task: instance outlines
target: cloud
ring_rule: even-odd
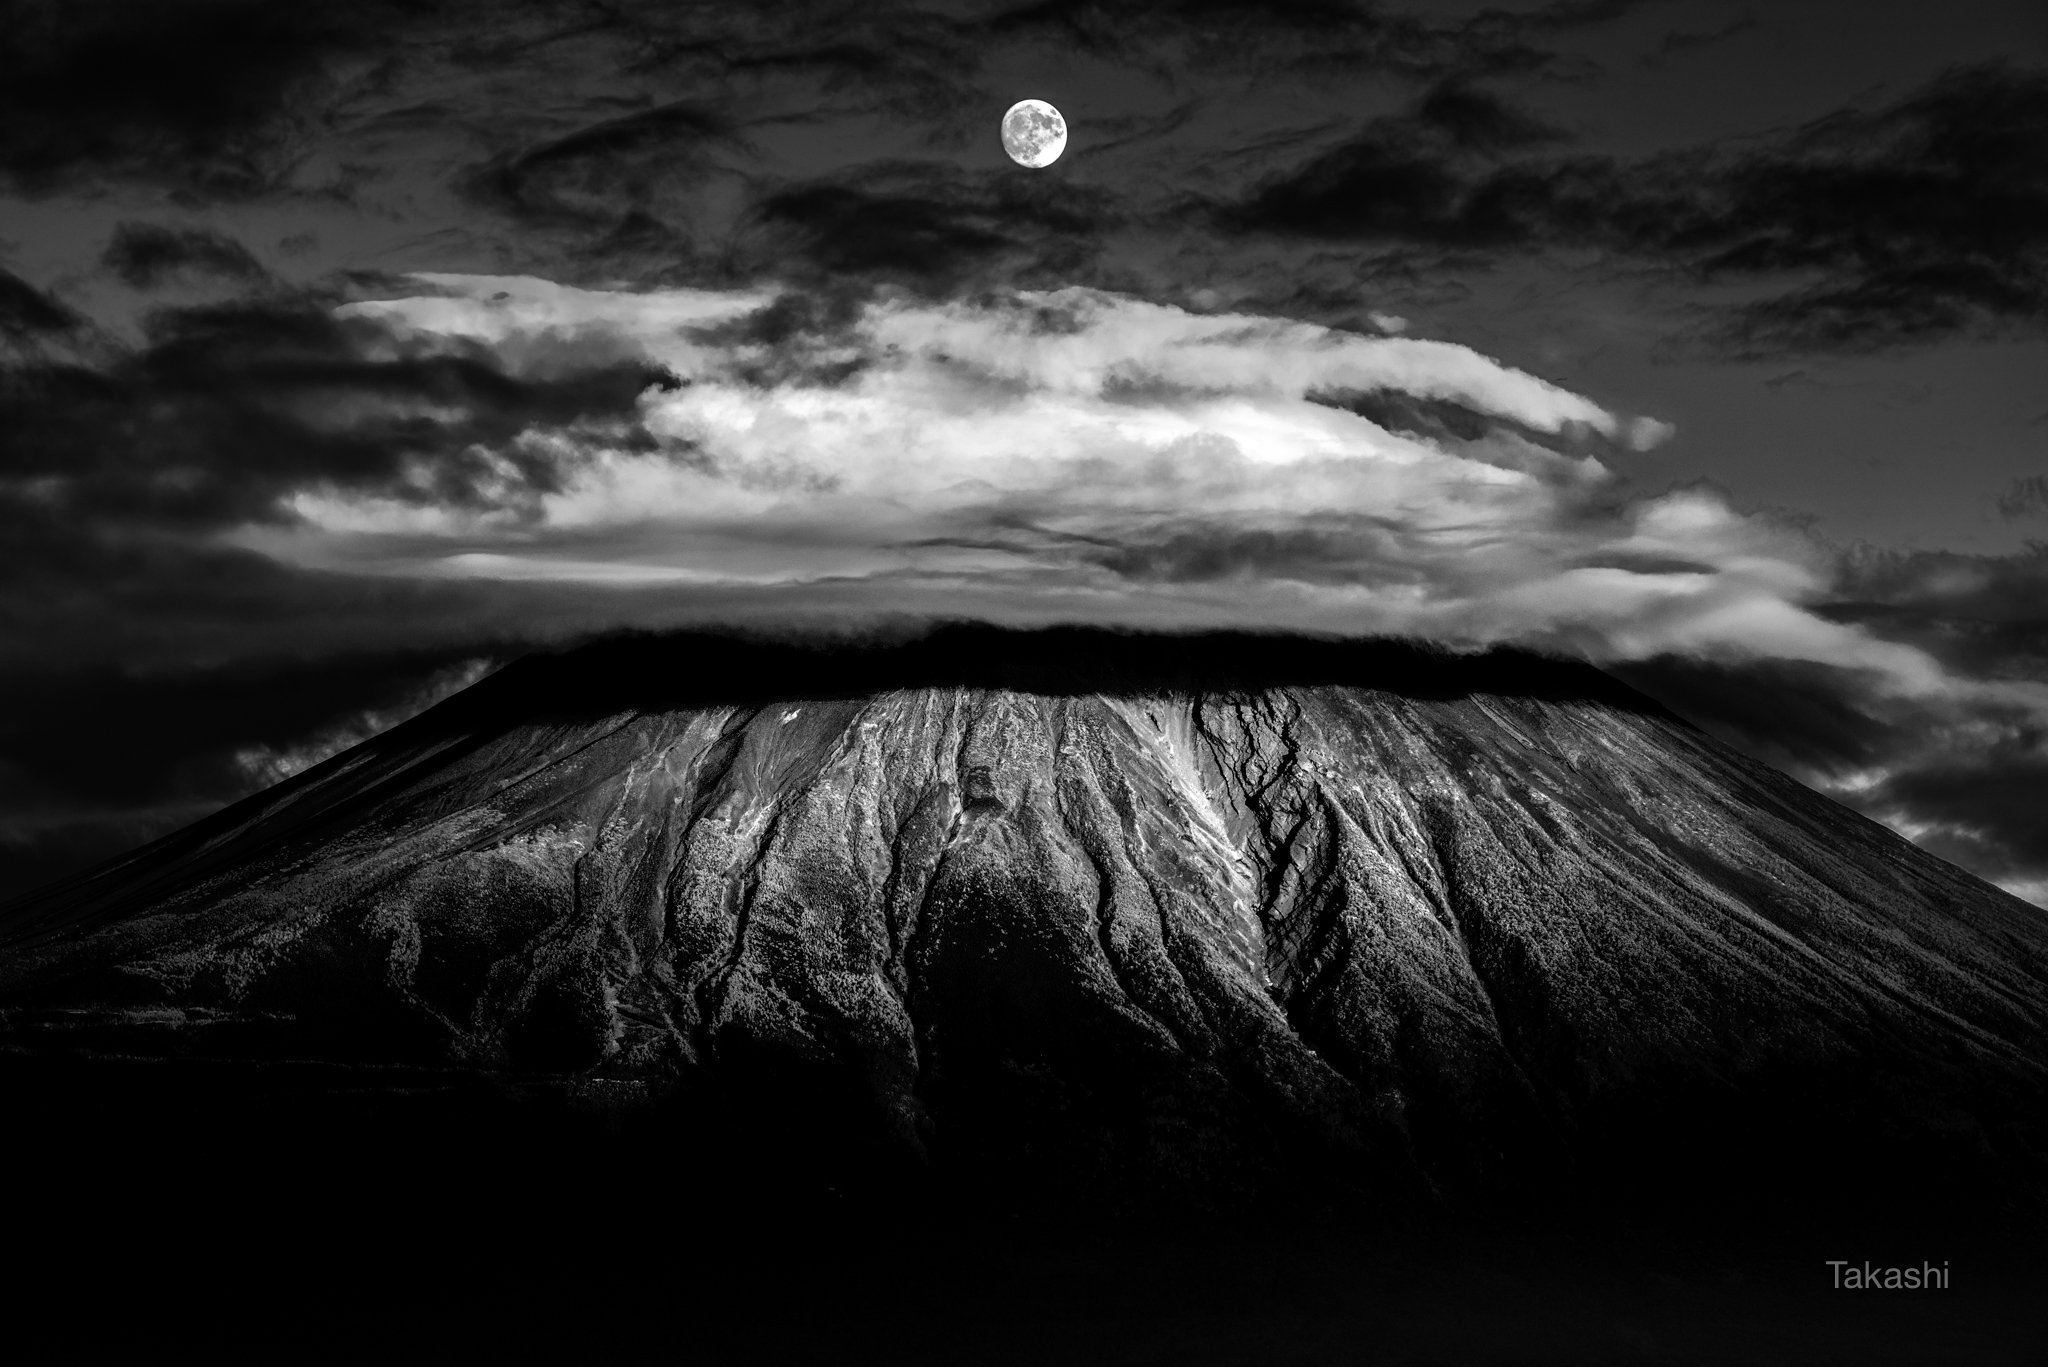
[[[364,742],[474,684],[493,672],[499,663],[487,657],[464,660],[435,670],[396,701],[386,705],[365,707],[327,721],[315,731],[282,744],[257,742],[237,748],[232,753],[233,767],[246,777],[250,792],[273,785]]]
[[[1997,498],[1997,508],[2002,518],[2011,520],[2028,517],[2048,516],[2048,476],[2029,476],[2015,479],[2007,491]]]
[[[16,367],[89,362],[103,358],[106,340],[89,320],[62,301],[0,267],[0,394],[4,394]]]
[[[520,459],[514,436],[536,424],[563,430],[594,423],[630,447],[640,392],[666,378],[641,360],[620,360],[595,349],[526,352],[517,378],[480,350],[448,346],[380,347],[325,311],[296,298],[171,311],[155,318],[150,345],[103,368],[47,364],[18,371],[0,393],[0,419],[12,436],[0,458],[0,501],[85,528],[215,527],[274,517],[281,498],[311,482],[338,489],[373,490],[403,503],[472,503],[505,483],[504,461]],[[514,472],[527,488],[545,482],[538,466]]]
[[[768,194],[755,209],[747,246],[757,260],[787,262],[792,251],[833,278],[850,274],[920,283],[938,290],[974,276],[1002,275],[1013,280],[1054,279],[1070,283],[1088,278],[1106,233],[1116,226],[1117,210],[1105,191],[1001,171],[965,174],[951,168],[914,163],[884,163],[835,180],[810,181]]]
[[[1040,289],[1075,283],[1175,299],[1221,284],[1242,300],[1268,269],[1304,291],[1295,302],[1328,320],[1366,316],[1360,284],[1429,277],[1439,289],[1506,257],[1595,250],[1631,267],[1650,262],[1692,293],[1702,342],[1735,354],[1864,349],[1953,334],[2029,329],[2043,310],[2041,73],[2010,65],[1962,70],[1884,108],[1851,110],[1788,132],[1634,161],[1570,155],[1565,136],[1516,104],[1515,86],[1590,74],[1568,40],[1641,7],[1620,2],[1494,7],[1452,18],[1315,0],[1281,6],[1083,1],[937,8],[611,6],[566,11],[542,0],[477,9],[454,0],[324,10],[196,0],[171,6],[42,6],[0,67],[0,172],[38,193],[103,176],[173,183],[185,204],[263,196],[348,242],[376,221],[415,227],[387,249],[410,265],[491,262],[563,278],[733,284],[761,276],[886,280],[937,292],[1002,283]],[[995,86],[1050,40],[1087,48],[1075,158],[1042,178],[994,171]],[[115,253],[124,275],[237,269],[231,256],[158,229]],[[1406,99],[1404,112],[1357,122],[1365,110]],[[1314,307],[1309,279],[1343,299]],[[1198,173],[1215,202],[1189,199]]]
[[[1349,110],[1357,76],[1370,71],[1423,90],[1417,121],[1458,145],[1523,148],[1551,133],[1479,87],[1494,76],[1553,76],[1577,69],[1550,48],[1572,29],[1608,22],[1629,5],[1557,5],[1442,20],[1328,0],[1272,6],[1207,3],[1054,3],[933,7],[578,5],[545,0],[376,0],[361,6],[291,8],[252,0],[183,0],[165,5],[58,4],[34,4],[0,61],[0,180],[42,197],[121,180],[173,186],[182,206],[261,200],[358,243],[380,221],[417,228],[390,246],[410,264],[499,262],[560,275],[737,281],[798,251],[820,268],[955,280],[960,271],[1022,268],[1021,283],[1133,284],[1083,269],[1110,244],[1136,245],[1141,258],[1176,226],[1167,194],[1187,165],[1213,170],[1277,136],[1269,90],[1288,82]],[[1099,173],[1068,167],[1025,194],[1017,178],[985,175],[1001,89],[1050,42],[1085,47],[1077,130]]]
[[[1697,283],[1759,285],[1763,296],[1711,306],[1710,341],[1737,354],[1866,350],[1961,332],[2039,332],[2048,297],[2048,73],[1993,63],[1952,71],[1885,109],[1843,111],[1775,138],[1662,154],[1632,163],[1602,156],[1504,160],[1507,145],[1497,138],[1478,150],[1431,127],[1426,100],[1419,114],[1382,120],[1217,210],[1217,222],[1228,229],[1445,249],[1522,252],[1568,247],[1605,249],[1664,264]],[[1489,128],[1512,116],[1498,113],[1477,123]]]
[[[15,344],[50,334],[71,332],[84,323],[76,313],[12,273],[0,269],[0,334]]]
[[[101,261],[133,289],[150,289],[182,273],[246,282],[261,280],[267,274],[245,247],[229,238],[198,229],[174,229],[148,223],[124,222],[117,225]]]
[[[680,381],[671,391],[643,396],[638,420],[657,445],[641,453],[532,429],[521,448],[548,468],[551,489],[519,491],[499,507],[449,508],[433,527],[405,518],[394,504],[314,491],[294,505],[311,526],[336,534],[378,528],[473,538],[516,526],[528,559],[551,533],[581,562],[594,535],[665,521],[667,568],[748,576],[735,544],[768,537],[783,578],[906,570],[994,527],[1047,529],[1036,570],[1086,574],[1082,537],[1117,522],[1138,534],[1174,513],[1295,519],[1359,497],[1375,482],[1394,494],[1408,466],[1447,456],[1309,398],[1312,389],[1400,389],[1551,433],[1619,430],[1618,420],[1588,400],[1444,342],[1355,336],[1276,319],[1197,314],[1081,289],[934,303],[889,296],[833,316],[768,304],[725,324],[685,330],[643,321],[672,311],[702,315],[716,307],[705,291],[621,297],[570,291],[571,313],[616,308],[611,346],[633,345]],[[494,280],[479,313],[483,284],[466,290],[466,304],[433,297],[354,304],[348,317],[515,353],[547,335],[510,321],[539,294]],[[1460,461],[1458,478],[1482,501],[1521,477],[1497,463]]]
[[[2048,753],[2037,728],[2026,739],[1989,752],[1952,754],[1946,762],[1931,762],[1885,776],[1858,804],[1935,852],[2025,895],[2048,878],[2048,822],[2040,815],[2048,809]]]
[[[613,223],[626,212],[657,207],[656,184],[674,184],[680,176],[704,169],[708,150],[739,144],[732,123],[718,111],[698,101],[682,100],[593,122],[571,132],[491,159],[467,176],[470,193],[527,220]]]
[[[1761,28],[1761,24],[1754,11],[1746,10],[1739,15],[1716,28],[1702,32],[1674,30],[1665,35],[1655,49],[1640,59],[1644,67],[1662,66],[1682,55],[1729,40]]]
[[[269,161],[283,151],[290,131],[280,126],[298,92],[321,78],[325,61],[364,44],[400,7],[369,0],[344,23],[328,8],[247,0],[183,0],[179,3],[136,5],[31,0],[8,15],[8,41],[0,47],[0,171],[29,189],[44,190],[83,171],[109,171],[172,181],[217,194],[246,194],[269,183]]]
[[[1447,276],[1511,255],[1590,250],[1661,267],[1703,310],[1702,340],[1734,354],[1869,349],[1959,333],[2030,330],[2048,307],[2043,235],[2044,75],[2012,64],[1961,69],[1886,107],[1852,109],[1787,132],[1637,160],[1569,155],[1564,136],[1515,104],[1513,84],[1588,74],[1566,40],[1641,8],[1624,2],[1482,8],[1455,19],[1320,0],[1276,6],[1071,0],[937,9],[617,5],[566,10],[540,0],[479,10],[455,0],[319,9],[221,0],[169,5],[34,5],[0,60],[0,172],[39,194],[96,176],[174,183],[184,203],[265,196],[331,222],[337,241],[363,232],[350,208],[417,226],[400,248],[408,263],[490,261],[564,277],[736,283],[802,261],[815,278],[848,274],[927,286],[1082,284],[1179,298],[1197,283],[1245,280],[1245,235],[1269,237],[1289,279],[1394,280],[1404,270]],[[1036,179],[989,171],[992,84],[1050,40],[1088,49],[1092,159]],[[1404,113],[1367,119],[1331,145],[1335,120],[1359,120],[1359,73],[1381,73],[1373,99],[1410,100]],[[153,279],[166,270],[140,241],[120,269]],[[236,264],[189,241],[182,269]],[[1298,85],[1303,113],[1289,118],[1268,94]],[[1191,203],[1185,189],[1198,170],[1218,200]],[[1106,99],[1093,84],[1106,70],[1133,93]]]
[[[1829,556],[1798,529],[1742,513],[1704,485],[1640,495],[1607,462],[1669,434],[1655,419],[1629,417],[1452,343],[1346,332],[1256,315],[1197,313],[1093,290],[1001,291],[937,302],[899,291],[833,297],[699,290],[597,291],[504,277],[433,277],[419,295],[344,305],[337,320],[371,356],[454,357],[516,391],[578,355],[603,357],[607,374],[666,377],[631,396],[612,388],[602,424],[580,409],[525,406],[487,426],[461,411],[472,391],[443,388],[437,430],[461,437],[417,446],[407,473],[340,479],[311,464],[226,539],[300,568],[431,581],[744,594],[756,612],[959,602],[968,613],[1139,622],[1288,625],[1358,634],[1410,634],[1469,644],[1513,640],[1628,660],[1674,651],[1707,658],[1798,660],[1869,673],[1898,695],[1943,695],[1964,687],[1925,652],[1815,611],[1830,589]]]
[[[1473,15],[1439,22],[1414,12],[1328,0],[1297,0],[1246,6],[1225,0],[1183,0],[1165,4],[1136,0],[1032,0],[991,14],[974,28],[994,38],[1039,38],[1131,60],[1145,53],[1149,62],[1255,66],[1265,73],[1379,70],[1427,78],[1483,76],[1508,72],[1562,74],[1576,69],[1543,42],[1573,30],[1605,24],[1641,6],[1644,0],[1562,0],[1519,11],[1491,5]]]
[[[1419,125],[1447,136],[1453,146],[1466,150],[1494,154],[1517,148],[1564,140],[1561,131],[1524,113],[1498,97],[1472,85],[1446,81],[1429,90],[1418,103],[1413,117]]]
[[[1877,686],[1874,675],[1833,665],[1775,660],[1715,661],[1673,654],[1615,666],[1622,677],[1732,744],[1907,836],[1931,851],[2042,905],[2048,903],[2048,715],[2032,695],[2037,685],[2006,695],[1982,687],[1964,659],[1941,662],[1951,686],[1906,696]]]
[[[1715,660],[1672,654],[1617,666],[1623,676],[1739,747],[2022,896],[2048,907],[2048,715],[2038,702],[2041,678],[2048,677],[2048,545],[2007,556],[1968,556],[1947,552],[1894,553],[1858,548],[1841,554],[1815,612],[1830,620],[1910,649],[1937,664],[1944,685],[1916,690],[1887,689],[1876,675],[1831,663],[1777,659]]]

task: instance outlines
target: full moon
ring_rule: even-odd
[[[1002,120],[1001,133],[1003,145],[1013,160],[1026,167],[1041,168],[1049,165],[1060,156],[1067,142],[1066,124],[1060,112],[1048,102],[1027,98],[1011,106]]]

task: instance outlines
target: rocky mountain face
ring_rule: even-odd
[[[519,662],[427,714],[157,845],[0,911],[0,1044],[17,1066],[317,1069],[321,1089],[392,1096],[481,1084],[529,1105],[673,1117],[770,1142],[778,1162],[932,1178],[1017,1202],[1382,1210],[1565,1190],[1738,1189],[1762,1175],[1914,1171],[2014,1188],[2039,1179],[2048,1073],[2048,940],[2041,913],[1711,739],[1590,667],[1505,653],[1463,658],[1398,645],[951,628],[905,644],[832,650],[700,636],[614,642]]]

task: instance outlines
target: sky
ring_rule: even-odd
[[[2048,18],[2033,0],[1919,0],[1179,3],[693,4],[669,0],[368,0],[342,7],[236,0],[15,2],[0,75],[0,898],[154,838],[380,731],[526,651],[613,630],[690,624],[837,632],[939,617],[1173,628],[1247,626],[1532,647],[1595,660],[1723,738],[2024,897],[2048,906]],[[999,119],[1020,98],[1050,100],[1069,122],[1067,151],[1036,171],[1004,156]]]

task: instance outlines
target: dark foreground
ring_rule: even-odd
[[[2048,1349],[2048,1259],[2036,1212],[1934,1174],[1814,1167],[1776,1172],[1766,1154],[1702,1169],[1697,1154],[1675,1159],[1662,1181],[1649,1161],[1605,1203],[1530,1196],[1511,1216],[1425,1207],[1372,1217],[1126,1211],[1111,1219],[1049,1201],[1004,1210],[1001,1173],[986,1174],[985,1194],[848,1159],[815,1136],[707,1131],[676,1116],[622,1121],[564,1104],[394,1077],[374,1093],[335,1094],[331,1077],[185,1067],[30,1063],[15,1057],[4,1070],[14,1153],[7,1196],[7,1358],[19,1362],[73,1362],[181,1350],[213,1360],[320,1362],[547,1354],[574,1361],[1008,1363],[2036,1363]],[[1949,1288],[1914,1292],[1836,1290],[1827,1260],[1948,1268]]]

